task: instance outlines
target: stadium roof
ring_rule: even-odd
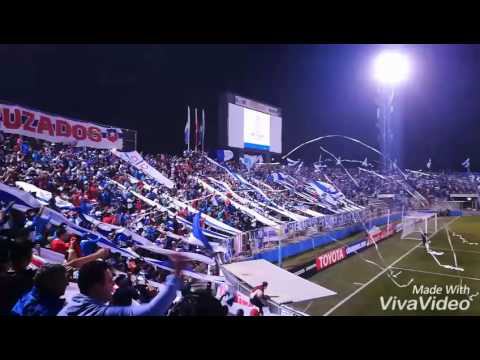
[[[265,280],[269,284],[265,292],[266,295],[270,296],[275,303],[282,304],[293,302],[298,302],[334,295],[336,295],[336,293],[293,274],[263,259],[255,260],[228,264],[223,266],[224,269],[252,287],[260,285]]]

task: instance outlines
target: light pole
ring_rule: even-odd
[[[410,67],[406,56],[397,52],[386,51],[379,54],[376,58],[374,64],[374,77],[378,84],[377,121],[377,125],[379,132],[380,151],[385,155],[382,162],[382,170],[387,173],[392,170],[392,161],[397,158],[394,149],[395,134],[392,126],[392,122],[394,110],[395,90],[398,85],[407,80],[410,71]]]

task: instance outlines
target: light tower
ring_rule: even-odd
[[[379,54],[375,60],[374,65],[374,77],[378,84],[377,120],[377,124],[379,132],[379,137],[380,149],[385,156],[382,161],[382,171],[389,173],[392,169],[392,163],[398,156],[394,150],[396,138],[392,122],[394,111],[395,89],[402,83],[406,81],[410,72],[410,68],[407,57],[403,54],[396,52],[386,51]]]

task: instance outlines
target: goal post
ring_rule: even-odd
[[[434,212],[413,212],[409,213],[402,217],[402,230],[401,239],[407,239],[422,240],[422,233],[426,234],[427,238],[437,231],[438,227],[437,214]]]

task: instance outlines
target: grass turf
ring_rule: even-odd
[[[337,295],[294,304],[291,306],[312,315],[475,315],[480,314],[480,265],[480,217],[463,217],[461,218],[441,218],[438,222],[438,232],[431,237],[431,250],[445,253],[436,258],[444,265],[454,265],[455,261],[445,228],[449,230],[450,240],[455,251],[458,266],[464,268],[464,271],[456,271],[439,266],[430,254],[426,252],[420,241],[403,239],[398,234],[378,244],[378,252],[372,247],[314,275],[309,280],[334,291]],[[443,304],[438,308],[431,308],[432,302],[442,300],[447,296],[451,300],[469,300],[468,309],[462,310],[441,310]],[[394,303],[396,299],[403,303],[410,304],[412,310],[391,308],[382,309],[381,302],[382,296],[385,303],[391,297]],[[435,295],[412,293],[422,286],[427,287],[437,286],[442,292]],[[456,285],[467,286],[469,291],[463,287],[464,293],[446,294],[447,287]],[[433,295],[426,309],[421,310],[420,297],[426,302]],[[468,241],[477,245],[463,243],[461,239],[452,233],[458,234]],[[397,275],[393,278],[400,286],[409,285],[404,287],[397,286],[392,280],[391,274]],[[417,309],[413,310],[412,300],[417,302]],[[453,302],[446,305],[454,306]],[[365,261],[372,261],[378,265]]]

